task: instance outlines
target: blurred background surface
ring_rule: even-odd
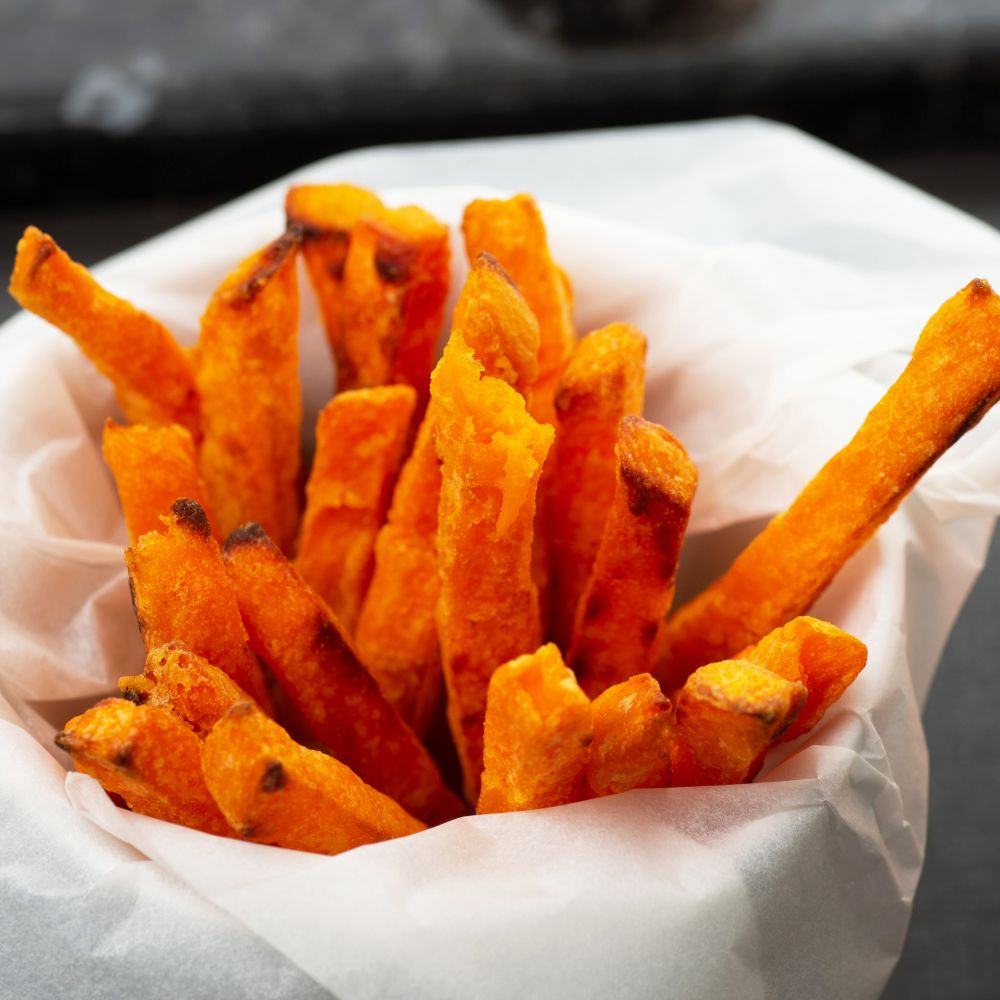
[[[686,120],[752,113],[795,124],[992,223],[1000,226],[1000,2],[996,0],[425,0],[144,0],[1,0],[0,13],[0,266],[9,274],[16,239],[29,221],[50,230],[77,259],[90,264],[311,160],[364,145]],[[928,854],[906,950],[885,994],[894,1000],[993,998],[1000,978],[1000,765],[993,724],[1000,698],[1000,548],[997,544],[948,646],[925,715],[932,769]],[[7,299],[0,301],[0,319],[17,308]]]

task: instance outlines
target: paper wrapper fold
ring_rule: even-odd
[[[19,316],[0,332],[0,873],[1,996],[49,997],[72,981],[76,997],[175,997],[502,998],[877,997],[901,949],[924,850],[928,766],[919,713],[944,642],[982,563],[1000,500],[1000,414],[991,414],[932,470],[887,526],[843,571],[814,611],[865,640],[871,653],[865,672],[807,740],[775,751],[761,781],[737,787],[648,790],[547,811],[466,818],[413,837],[325,858],[215,838],[118,810],[91,779],[71,773],[51,742],[55,728],[142,665],[122,557],[125,534],[98,442],[104,418],[115,412],[111,390],[64,337],[33,317]],[[855,429],[901,367],[923,324],[939,304],[975,276],[1000,280],[1000,237],[993,230],[790,129],[754,120],[557,137],[364,151],[307,167],[294,180],[344,180],[375,187],[389,204],[417,202],[455,225],[455,286],[464,272],[457,227],[464,203],[487,192],[529,190],[542,200],[554,254],[574,279],[580,331],[627,319],[650,338],[647,415],[678,436],[700,468],[700,484],[682,564],[681,595],[719,573],[763,520],[782,508]],[[99,278],[193,343],[201,310],[223,274],[282,227],[283,180],[98,267]],[[333,376],[310,291],[303,291],[302,362],[307,419],[329,396]]]

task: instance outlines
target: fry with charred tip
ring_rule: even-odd
[[[386,524],[380,530],[376,544],[375,572],[359,618],[356,638],[361,657],[390,701],[419,734],[426,731],[439,695],[441,671],[434,611],[439,592],[436,540],[441,474],[433,436],[433,404],[426,411],[412,451],[401,472]],[[485,373],[504,380],[523,394],[529,389],[537,374],[538,324],[509,277],[494,259],[484,254],[476,259],[456,304],[452,326],[462,331]]]
[[[942,453],[984,416],[1000,394],[1000,300],[986,281],[976,280],[942,305],[924,328],[905,370],[869,414],[851,441],[827,462],[786,511],[774,518],[737,558],[726,573],[676,612],[668,623],[658,675],[666,690],[678,688],[694,667],[734,654],[809,609],[844,563],[870,538]]]
[[[457,327],[453,327],[449,342],[431,380],[436,447],[443,466],[438,523],[438,561],[441,584],[436,619],[448,699],[448,719],[462,765],[467,799],[476,802],[482,766],[483,726],[490,677],[499,664],[537,648],[541,638],[538,594],[531,572],[536,496],[541,469],[553,439],[553,428],[536,422],[527,412],[523,397],[505,381],[488,375]]]
[[[168,512],[173,501],[180,497],[190,498],[200,504],[212,522],[204,497],[204,487],[198,470],[194,444],[190,434],[178,424],[151,426],[138,424],[125,427],[108,420],[103,433],[102,452],[114,478],[129,535],[130,543],[134,544],[142,534],[163,529],[161,519]]]
[[[350,641],[323,601],[308,585],[257,524],[247,524],[232,534],[223,548],[225,564],[255,650],[273,671],[310,727],[315,737],[365,781],[395,800],[424,822],[437,824],[463,812],[461,802],[445,787],[437,766],[411,729],[404,723],[360,661]]]
[[[124,699],[109,697],[66,723],[64,730],[55,736],[56,745],[70,754],[77,770],[96,778],[107,791],[120,795],[134,812],[212,833],[230,836],[232,831],[210,795],[202,775],[200,740],[178,716],[165,709],[133,703]]]
[[[259,521],[286,551],[292,546],[298,528],[301,404],[298,364],[298,293],[295,261],[300,239],[298,231],[290,231],[242,262],[217,288],[202,318],[198,352],[197,384],[202,398],[203,439],[199,461],[211,508],[220,532],[224,536],[248,519]]]
[[[551,553],[553,605],[552,627],[554,640],[564,649],[569,648],[577,606],[588,581],[596,557],[615,492],[616,476],[615,450],[621,418],[641,412],[643,402],[646,341],[641,332],[626,324],[611,324],[581,339],[560,378],[556,398],[558,429],[552,464],[551,488],[547,496],[545,510]]]
[[[671,746],[673,735],[672,706],[653,677],[645,672],[610,687],[592,702],[593,736],[587,766],[587,780],[594,796],[615,794],[637,788],[666,787],[672,783]]]
[[[800,682],[787,680],[746,660],[731,660],[703,666],[691,675],[677,696],[675,734],[672,749],[672,783],[676,786],[740,783],[753,777],[764,752],[792,721],[805,703],[807,692]]]
[[[193,365],[188,354],[160,322],[102,288],[83,266],[71,260],[51,237],[29,226],[19,242],[9,290],[20,305],[67,333],[103,375],[112,382],[119,405],[129,422],[156,424],[176,423],[185,427],[197,441],[200,435],[199,406]]]
[[[317,421],[315,458],[306,488],[306,503],[295,567],[326,602],[347,632],[353,634],[373,570],[375,538],[384,520],[392,488],[404,454],[417,395],[410,386],[399,385],[339,393],[321,412]]]
[[[549,643],[531,654],[521,656],[499,667],[490,679],[485,725],[484,766],[478,814],[534,809],[563,804],[585,798],[587,766],[593,732],[590,702],[579,687],[573,674],[564,664],[557,646]]]
[[[248,701],[235,705],[215,726],[202,745],[202,764],[206,785],[231,826],[249,839],[293,849],[332,855],[356,847],[418,832],[426,827],[390,798],[370,787],[339,760],[295,743],[281,727],[267,718]]]
[[[673,598],[676,569],[697,483],[697,470],[680,444],[665,429],[636,416],[626,416],[621,421],[616,449],[616,481],[614,495],[593,569],[577,610],[568,660],[587,695],[594,698],[608,687],[653,667],[657,637]]]
[[[176,640],[220,669],[270,713],[271,709],[263,671],[250,646],[237,601],[203,509],[191,499],[179,499],[172,505],[160,531],[144,534],[125,554],[135,611],[147,653],[158,647]]]

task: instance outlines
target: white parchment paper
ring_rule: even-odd
[[[223,840],[117,810],[91,779],[70,773],[50,737],[65,719],[142,665],[121,554],[125,538],[112,484],[99,455],[100,428],[114,406],[110,389],[64,337],[30,316],[18,316],[0,336],[0,997],[150,997],[531,998],[877,997],[901,949],[924,848],[928,763],[918,714],[946,637],[981,565],[1000,500],[1000,414],[991,414],[930,472],[894,518],[840,575],[815,612],[860,636],[870,646],[869,666],[809,739],[773,754],[763,778],[751,786],[643,791],[537,813],[466,818],[413,837],[326,858]],[[375,150],[339,156],[296,173],[295,180],[347,180],[375,187],[391,205],[414,200],[456,225],[471,196],[527,189],[543,200],[554,253],[574,279],[581,332],[618,318],[637,324],[650,339],[647,413],[683,440],[702,472],[680,587],[689,591],[719,573],[762,520],[783,507],[831,453],[844,444],[895,374],[933,309],[975,275],[1000,280],[1000,234],[789,128],[753,119],[578,135]],[[188,344],[212,288],[238,260],[281,230],[283,180],[98,267],[106,285],[161,318]],[[310,290],[303,288],[303,373],[308,413],[326,402],[332,377]]]

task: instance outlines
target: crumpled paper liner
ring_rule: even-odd
[[[773,752],[763,778],[746,787],[650,790],[539,812],[465,818],[413,837],[326,858],[214,838],[116,809],[91,778],[69,773],[50,737],[64,721],[142,663],[121,554],[125,539],[112,482],[100,459],[100,429],[114,405],[110,389],[64,337],[32,317],[18,316],[0,335],[0,746],[1,933],[7,945],[0,996],[42,997],[73,981],[75,996],[189,996],[492,998],[877,996],[899,955],[922,859],[927,805],[927,759],[918,713],[944,642],[983,560],[1000,500],[1000,418],[991,414],[937,465],[874,541],[849,563],[814,610],[867,642],[870,665],[809,738]],[[752,119],[580,135],[376,150],[341,156],[298,172],[295,180],[348,180],[376,187],[390,204],[416,201],[457,226],[465,202],[490,190],[528,190],[542,198],[554,253],[573,278],[581,333],[618,318],[637,324],[650,339],[646,414],[679,436],[700,468],[701,481],[682,562],[681,597],[716,576],[765,519],[787,504],[827,457],[844,444],[895,375],[934,308],[974,276],[1000,275],[1000,237],[994,231],[790,129]],[[282,180],[97,268],[102,282],[158,316],[190,344],[209,293],[234,263],[281,230]],[[313,416],[329,395],[332,375],[310,290],[303,289],[302,350],[306,411]],[[456,227],[455,287],[465,271]]]

